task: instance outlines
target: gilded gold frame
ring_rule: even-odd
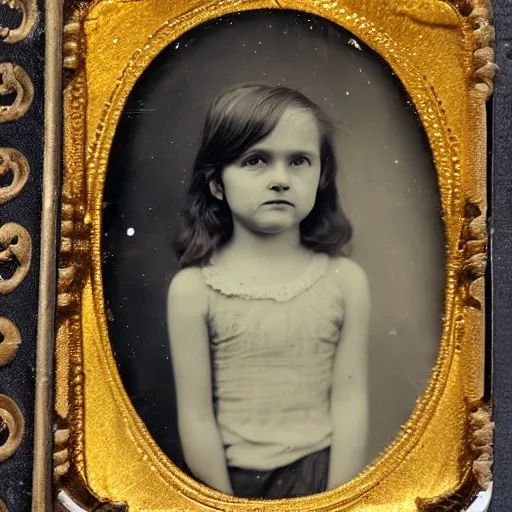
[[[486,247],[486,136],[485,103],[491,91],[494,70],[489,6],[486,1],[461,2],[440,0],[209,0],[100,0],[67,4],[64,49],[68,73],[64,101],[64,169],[57,330],[54,473],[58,490],[80,503],[140,510],[218,510],[263,512],[309,510],[378,511],[446,510],[465,504],[489,479],[490,447],[482,432],[488,432],[488,411],[482,402],[484,375],[484,275]],[[333,491],[316,496],[284,501],[249,501],[223,495],[200,484],[181,473],[154,443],[124,390],[115,365],[108,336],[103,299],[100,250],[102,194],[110,148],[122,109],[133,85],[160,51],[189,29],[230,12],[269,8],[302,10],[342,25],[384,58],[407,89],[427,133],[437,171],[447,239],[446,259],[445,315],[439,354],[427,389],[410,418],[384,453],[354,480]]]

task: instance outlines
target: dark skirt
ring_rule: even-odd
[[[262,499],[279,499],[300,497],[320,493],[326,491],[330,457],[330,449],[326,448],[305,457],[288,465],[271,470],[262,471],[232,467],[228,468],[233,492],[235,497]]]

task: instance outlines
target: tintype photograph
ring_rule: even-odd
[[[335,488],[354,478],[393,441],[429,382],[441,335],[445,279],[445,239],[437,177],[427,136],[406,90],[383,59],[346,30],[325,20],[301,12],[265,10],[230,15],[196,27],[167,47],[148,67],[131,92],[119,122],[109,158],[103,197],[102,273],[109,338],[124,388],[153,439],[175,465],[207,486],[238,497],[271,499],[307,496]]]

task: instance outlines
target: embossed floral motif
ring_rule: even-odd
[[[0,96],[6,96],[10,95],[14,97],[10,105],[4,105],[0,106],[0,123],[18,119],[24,115],[32,103],[34,95],[34,87],[28,75],[21,66],[8,62],[0,63],[0,75],[1,79],[0,88]]]
[[[5,203],[17,196],[27,182],[29,174],[29,165],[27,159],[17,150],[13,148],[5,148],[0,148],[0,205]]]
[[[5,294],[9,293],[19,285],[26,275],[30,266],[32,249],[31,244],[31,238],[29,233],[25,228],[18,224],[14,223],[7,223],[0,227],[0,294]]]
[[[0,41],[7,43],[16,43],[21,41],[27,37],[31,33],[37,22],[38,19],[37,0],[2,0],[0,4],[5,5],[21,14],[21,23],[15,28],[0,25]]]

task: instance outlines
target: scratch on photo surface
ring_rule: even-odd
[[[362,51],[362,49],[360,45],[355,38],[351,38],[348,40],[348,44],[355,47],[357,49],[361,51]]]
[[[418,393],[421,393],[422,391],[417,384],[408,374],[404,372],[403,374],[406,378],[408,380]]]
[[[125,110],[125,114],[143,113],[146,112],[154,112],[158,110],[155,108],[137,108],[135,109],[127,109]]]

